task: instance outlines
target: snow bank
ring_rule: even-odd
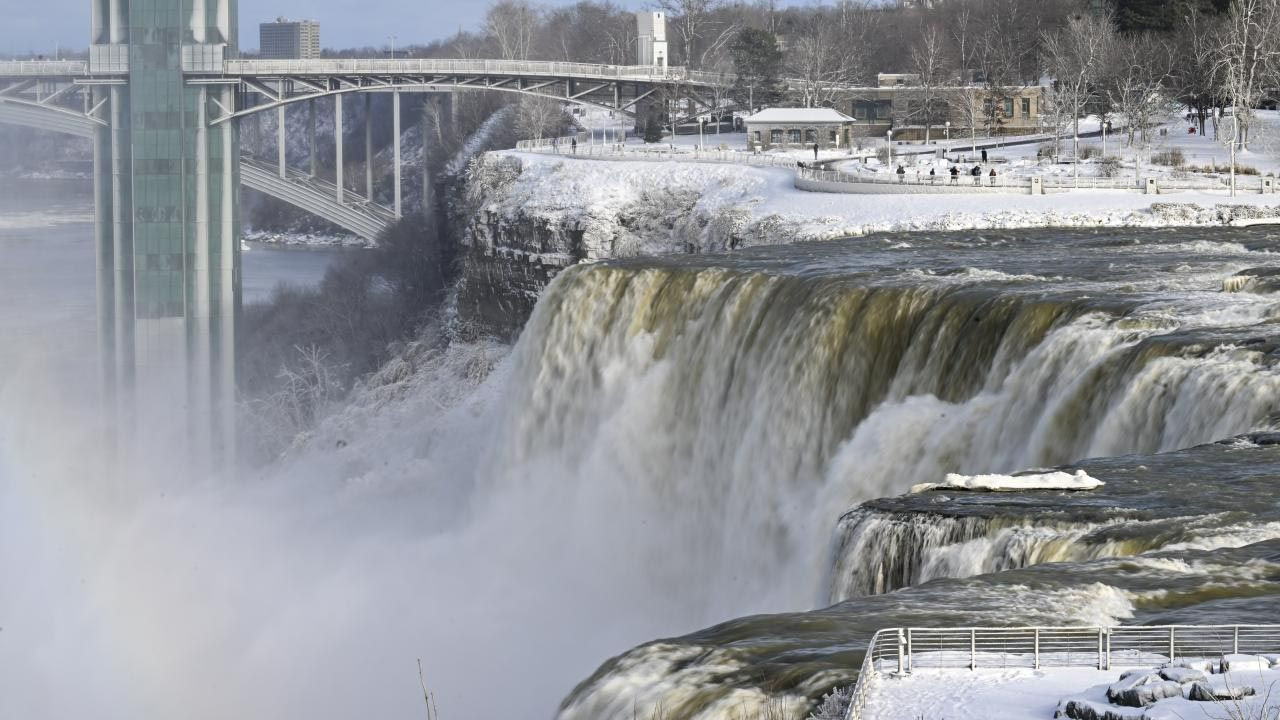
[[[672,161],[616,161],[513,152],[487,154],[479,166],[499,172],[495,167],[507,163],[514,178],[484,197],[484,210],[505,222],[530,221],[561,233],[580,235],[588,259],[668,252],[713,252],[738,247],[831,239],[881,232],[1028,228],[1033,227],[1133,227],[1224,226],[1240,220],[1280,216],[1277,196],[1245,195],[1234,198],[1195,191],[1155,197],[1119,191],[1102,190],[1050,195],[854,195],[804,192],[796,189],[791,169]]]
[[[1014,492],[1034,490],[1055,490],[1076,491],[1096,489],[1106,484],[1088,475],[1084,470],[1077,470],[1074,475],[1059,471],[1053,472],[1012,476],[995,474],[968,476],[956,474],[948,474],[943,483],[927,483],[914,486],[911,490],[912,494],[938,490],[956,490],[998,492]]]

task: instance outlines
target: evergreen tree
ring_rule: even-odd
[[[1165,32],[1177,28],[1182,18],[1193,8],[1210,13],[1217,13],[1225,11],[1229,5],[1230,0],[1111,0],[1117,23],[1120,30],[1127,33],[1147,31]]]
[[[659,123],[650,117],[646,122],[643,132],[643,139],[645,143],[657,143],[662,141],[662,129]]]
[[[786,86],[779,80],[782,71],[783,57],[774,34],[765,30],[747,28],[740,31],[730,49],[736,79],[729,95],[739,107],[751,109],[762,106],[776,104],[781,100]]]

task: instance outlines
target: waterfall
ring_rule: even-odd
[[[677,588],[697,581],[707,610],[737,614],[814,605],[827,600],[828,542],[838,517],[860,501],[901,493],[917,482],[939,480],[945,472],[1012,471],[1093,456],[1174,450],[1262,426],[1280,398],[1280,380],[1262,351],[1209,343],[1125,307],[1010,293],[972,285],[881,285],[847,276],[793,275],[682,266],[653,267],[619,263],[576,267],[563,274],[543,297],[516,351],[501,436],[506,439],[487,477],[508,478],[527,467],[552,468],[561,483],[575,484],[584,508],[618,514],[617,533],[636,532],[629,544],[647,572]]]

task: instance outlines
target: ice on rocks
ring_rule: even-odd
[[[1234,654],[1223,656],[1222,662],[1223,672],[1260,671],[1270,669],[1273,663],[1265,657],[1256,655]]]
[[[1198,702],[1214,702],[1226,700],[1237,700],[1253,696],[1258,692],[1253,687],[1245,685],[1231,685],[1224,683],[1198,682],[1192,684],[1187,695],[1187,699]]]
[[[1204,671],[1187,667],[1168,667],[1162,669],[1159,674],[1163,679],[1169,681],[1181,684],[1195,682],[1203,682],[1207,681],[1208,677]]]
[[[1069,718],[1073,720],[1144,720],[1145,714],[1142,708],[1125,708],[1080,698],[1064,700],[1055,714],[1056,718]]]
[[[1109,686],[1107,692],[1107,700],[1113,704],[1128,707],[1147,707],[1163,699],[1183,696],[1180,683],[1163,680],[1158,673],[1148,671],[1144,673],[1137,673],[1123,677],[1120,681]]]
[[[943,483],[927,483],[914,486],[910,492],[914,494],[937,490],[962,490],[996,492],[1016,492],[1032,490],[1058,490],[1079,491],[1096,489],[1106,484],[1090,476],[1084,470],[1078,470],[1073,474],[1060,471],[1044,473],[1016,475],[1000,475],[994,474],[969,476],[956,474],[948,474]]]

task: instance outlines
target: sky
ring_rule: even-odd
[[[460,28],[477,29],[489,3],[484,0],[319,0],[239,0],[241,48],[255,50],[258,44],[257,24],[279,16],[317,20],[321,25],[321,41],[324,46],[340,48],[390,44],[389,35],[396,34],[400,45],[422,43],[452,35]],[[0,53],[19,54],[30,52],[51,55],[57,47],[83,49],[87,43],[89,20],[89,0],[41,0],[32,4],[20,0],[0,0],[4,18],[0,25]],[[621,6],[640,10],[650,3],[645,0],[614,0]],[[541,0],[544,5],[568,5],[575,0]],[[11,11],[20,6],[31,9],[23,12]]]

